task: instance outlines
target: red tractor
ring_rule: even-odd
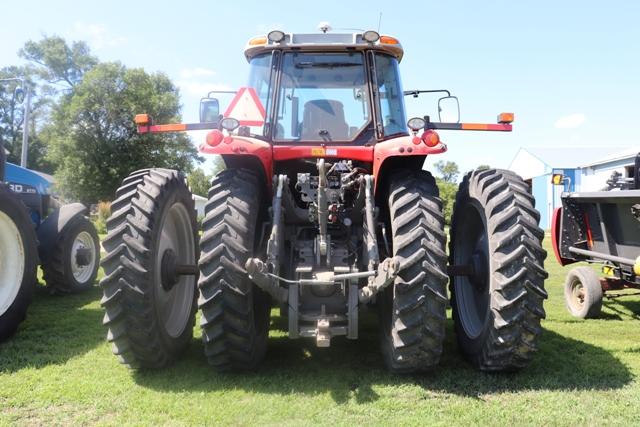
[[[250,65],[249,86],[240,90],[222,115],[218,98],[202,99],[199,124],[155,125],[147,114],[135,116],[139,133],[211,129],[199,151],[222,156],[227,167],[213,179],[200,236],[197,227],[193,199],[181,171],[152,168],[131,173],[117,191],[104,245],[104,321],[114,353],[129,367],[158,368],[175,359],[192,338],[196,309],[201,311],[202,338],[208,361],[218,370],[256,369],[266,353],[272,305],[287,317],[289,338],[313,337],[320,348],[328,346],[334,337],[358,338],[358,313],[369,306],[379,311],[382,354],[392,372],[417,372],[431,369],[441,360],[450,282],[451,303],[460,349],[479,370],[516,370],[528,364],[536,350],[545,299],[543,233],[527,184],[513,172],[492,169],[472,171],[464,177],[456,197],[447,259],[445,224],[439,191],[433,176],[422,168],[426,157],[447,151],[435,130],[511,131],[512,114],[500,114],[497,124],[435,123],[428,117],[406,120],[404,96],[428,92],[446,92],[438,107],[451,103],[457,111],[457,99],[445,91],[402,91],[398,66],[404,52],[398,40],[373,31],[351,34],[288,34],[276,31],[250,40],[244,53]]]

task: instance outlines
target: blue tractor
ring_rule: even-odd
[[[96,229],[88,218],[88,209],[82,203],[61,204],[51,192],[51,179],[43,174],[6,162],[4,149],[0,143],[0,341],[10,336],[25,317],[36,282],[36,272],[38,264],[42,266],[44,281],[52,293],[64,294],[81,292],[90,288],[95,281],[100,259],[100,245]]]

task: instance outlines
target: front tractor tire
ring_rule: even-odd
[[[425,171],[398,173],[391,178],[389,190],[389,216],[393,256],[401,258],[399,274],[393,285],[386,288],[379,300],[381,313],[382,351],[388,369],[395,373],[412,373],[430,370],[439,363],[445,331],[446,308],[447,304],[446,287],[447,283],[444,220],[439,192],[433,176]]]
[[[21,200],[7,187],[0,183],[0,342],[14,334],[18,326],[25,318],[36,283],[36,271],[38,262],[37,241],[34,227],[28,212]],[[0,150],[4,149],[0,144]]]
[[[535,209],[533,196],[529,193],[527,184],[517,175],[510,171],[490,169],[470,172],[465,176],[456,196],[452,222],[450,248],[450,265],[465,266],[471,270],[465,275],[452,275],[450,282],[454,322],[459,346],[466,358],[477,368],[487,371],[513,371],[526,367],[537,350],[537,340],[542,331],[540,322],[545,316],[542,301],[548,297],[543,285],[547,275],[543,265],[546,253],[541,244],[545,233],[538,226],[540,215]]]
[[[270,316],[270,297],[250,280],[245,269],[247,259],[253,257],[258,237],[257,226],[263,211],[261,185],[256,173],[246,169],[228,169],[219,173],[213,180],[205,210],[205,217],[203,221],[203,235],[200,242],[201,256],[199,263],[200,273],[199,281],[202,337],[206,355],[210,364],[218,371],[235,371],[256,369],[266,353]]]
[[[160,368],[174,360],[187,346],[192,338],[196,312],[198,240],[194,201],[183,174],[177,171],[165,169],[148,169],[135,172],[128,176],[116,193],[116,199],[112,204],[112,214],[107,223],[108,234],[103,244],[107,254],[102,260],[105,276],[100,283],[104,294],[101,304],[105,310],[104,323],[108,329],[108,339],[111,343],[113,352],[130,368]],[[181,270],[189,267],[194,270],[191,274],[179,274]]]

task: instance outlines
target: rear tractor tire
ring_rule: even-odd
[[[565,300],[568,311],[575,317],[583,319],[592,318],[597,318],[601,313],[603,298],[603,292],[599,277],[594,270],[589,267],[584,266],[572,269],[568,274],[565,281],[564,290]]]
[[[545,317],[542,301],[548,297],[543,285],[547,275],[543,267],[546,251],[540,246],[545,233],[538,226],[540,216],[534,207],[534,199],[528,190],[527,184],[517,175],[509,171],[490,169],[470,172],[465,176],[456,196],[451,229],[450,265],[472,267],[471,275],[453,275],[450,282],[454,322],[459,346],[467,359],[477,368],[487,371],[513,371],[525,367],[537,350],[537,340],[542,331],[540,320]]]
[[[27,309],[31,301],[36,282],[36,275],[38,259],[36,234],[27,209],[17,196],[5,185],[0,184],[0,342],[14,334],[18,326],[26,317]]]
[[[101,303],[105,310],[104,323],[108,329],[108,339],[112,344],[112,351],[120,358],[121,362],[132,368],[160,368],[174,360],[188,345],[192,339],[195,318],[198,247],[198,239],[194,201],[183,174],[177,171],[164,169],[148,169],[131,173],[116,192],[116,199],[112,204],[112,214],[107,223],[108,234],[103,244],[107,253],[102,262],[105,274],[100,284],[104,294]],[[178,269],[188,266],[195,271],[190,275],[179,274]]]
[[[205,353],[210,364],[218,371],[234,371],[255,369],[262,360],[266,352],[270,318],[270,297],[250,281],[244,266],[248,258],[253,257],[256,248],[257,228],[262,210],[262,194],[258,178],[254,172],[244,169],[227,169],[219,173],[213,180],[205,210],[205,217],[203,221],[203,235],[200,242],[201,256],[199,263],[200,272],[199,287],[200,291],[199,306],[202,312],[201,324]]]
[[[51,253],[48,262],[42,265],[44,278],[47,285],[54,293],[62,294],[77,293],[90,289],[94,284],[98,271],[100,259],[100,243],[96,229],[87,217],[80,215],[67,225],[57,241]]]
[[[389,193],[389,215],[393,255],[401,259],[400,270],[394,284],[384,290],[379,299],[382,338],[381,342],[384,359],[389,370],[395,373],[412,373],[430,370],[439,363],[445,331],[446,308],[447,304],[446,287],[447,282],[444,222],[438,188],[432,175],[426,171],[398,173],[391,178]]]

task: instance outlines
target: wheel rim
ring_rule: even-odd
[[[490,282],[489,261],[489,245],[485,222],[478,209],[474,204],[465,209],[466,216],[460,221],[461,229],[456,231],[455,251],[454,260],[456,265],[474,265],[474,276],[456,276],[454,280],[454,286],[458,317],[466,335],[473,340],[481,335],[489,319],[490,311]]]
[[[0,315],[2,315],[7,311],[14,301],[21,287],[23,280],[25,268],[25,252],[23,240],[18,228],[8,215],[0,211]]]
[[[575,310],[580,311],[584,306],[586,295],[585,289],[583,284],[579,280],[575,280],[571,286],[571,294],[570,303]]]
[[[97,250],[94,239],[89,232],[83,231],[76,236],[73,242],[71,250],[71,269],[74,279],[79,283],[83,284],[90,280],[93,274],[97,260]]]
[[[159,238],[159,247],[156,254],[155,275],[156,291],[154,295],[159,316],[168,335],[174,338],[179,337],[187,326],[190,317],[195,287],[195,276],[180,276],[174,286],[169,289],[163,288],[161,275],[162,267],[162,261],[166,252],[171,250],[174,254],[176,264],[185,264],[192,265],[196,264],[195,255],[195,245],[190,216],[184,205],[177,203],[172,206],[164,217]]]

